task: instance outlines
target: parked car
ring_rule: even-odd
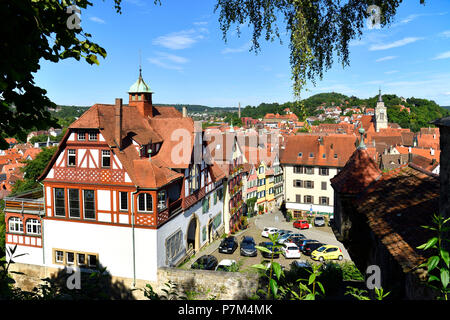
[[[325,220],[323,216],[316,216],[314,219],[314,226],[319,227],[325,226]]]
[[[293,227],[300,229],[309,229],[310,227],[310,226],[307,221],[308,220],[297,220],[293,223]]]
[[[232,254],[237,248],[238,246],[238,244],[234,236],[230,236],[222,240],[222,241],[219,246],[219,252],[222,253]]]
[[[301,250],[304,255],[310,256],[313,251],[325,245],[325,244],[318,242],[313,242],[311,243],[306,243]]]
[[[290,265],[290,270],[291,272],[287,274],[287,277],[290,277],[292,281],[296,281],[298,279],[308,279],[313,270],[311,263],[305,260],[294,260]]]
[[[293,243],[285,243],[281,249],[282,249],[282,252],[285,258],[300,258],[301,254],[300,255],[300,250],[297,245],[296,245]]]
[[[266,258],[271,258],[273,252],[273,258],[277,258],[279,257],[280,249],[276,247],[274,248],[272,242],[262,242],[258,244],[260,245],[259,246],[267,248],[270,252],[270,253],[263,251],[261,251],[262,256]]]
[[[311,257],[313,260],[317,260],[321,262],[325,260],[332,260],[336,259],[341,260],[343,259],[343,255],[342,251],[339,247],[332,245],[325,245],[315,250],[311,253]]]
[[[279,237],[284,236],[284,235],[293,233],[294,232],[290,230],[286,230],[282,229],[283,230],[278,230]]]
[[[286,242],[290,242],[290,235],[292,234],[285,234],[283,235],[277,239],[277,243],[282,244]]]
[[[319,243],[319,241],[311,239],[303,239],[299,241],[297,242],[299,243],[296,243],[301,251],[303,250],[305,244],[310,243]]]
[[[203,255],[194,262],[191,266],[192,269],[211,270],[215,270],[216,266],[217,266],[218,262],[217,258],[211,255]]]
[[[237,265],[235,260],[227,259],[225,259],[220,261],[215,270],[216,271],[225,271],[229,272],[233,271],[237,271]]]
[[[278,232],[278,228],[272,227],[265,227],[261,234],[262,237],[268,238],[269,236],[269,234],[274,234]]]
[[[291,269],[296,268],[304,268],[311,269],[312,272],[312,268],[311,263],[306,260],[294,260],[290,265],[290,267]]]
[[[303,234],[297,233],[293,233],[292,235],[291,233],[286,241],[289,242],[298,243],[302,240],[306,239],[306,238]]]
[[[248,256],[253,257],[257,256],[257,250],[255,246],[255,242],[252,236],[244,236],[240,244],[240,254],[243,256]]]

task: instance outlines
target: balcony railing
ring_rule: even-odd
[[[5,212],[32,214],[40,215],[44,214],[45,207],[44,206],[44,202],[43,193],[42,189],[35,189],[10,197],[5,197]]]

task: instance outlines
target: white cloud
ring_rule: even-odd
[[[400,72],[397,70],[393,70],[385,72],[385,74],[392,74]]]
[[[442,32],[439,34],[441,37],[450,38],[450,30]]]
[[[250,50],[251,43],[249,42],[248,42],[243,45],[239,47],[235,48],[226,48],[220,52],[223,54],[236,53],[238,53],[248,51]]]
[[[192,23],[197,26],[203,26],[208,24],[208,22],[204,21],[201,21],[197,22]]]
[[[395,41],[391,43],[383,44],[384,43],[379,44],[375,44],[370,47],[369,50],[372,51],[385,50],[389,49],[403,46],[421,40],[425,39],[424,38],[416,37],[408,37],[403,39]]]
[[[193,29],[185,30],[178,32],[171,33],[157,38],[153,40],[153,44],[156,45],[175,50],[185,49],[190,47],[200,40],[204,38],[200,33]]]
[[[450,57],[450,51],[449,51],[442,53],[433,58],[432,60],[434,60],[449,59]]]
[[[92,16],[94,17],[90,17],[89,20],[91,20],[91,21],[103,24],[107,23],[102,19],[98,17]]]
[[[182,71],[183,69],[184,68],[180,65],[187,63],[189,60],[183,57],[167,53],[160,52],[156,52],[157,57],[151,57],[147,59],[149,62],[160,67],[167,69]]]
[[[398,57],[396,56],[385,56],[387,57],[383,57],[376,60],[376,62],[381,62],[395,59]]]

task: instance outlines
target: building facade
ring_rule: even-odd
[[[196,129],[191,118],[185,117],[173,107],[157,107],[152,104],[152,93],[140,74],[139,79],[129,88],[129,105],[123,105],[121,98],[113,105],[95,104],[69,127],[58,149],[39,180],[44,187],[37,192],[6,199],[6,243],[8,247],[18,246],[17,253],[26,253],[14,262],[62,269],[71,266],[86,270],[105,266],[112,276],[155,281],[158,267],[178,265],[189,253],[195,252],[223,232],[223,222],[224,174],[217,166],[197,157],[195,152],[202,154],[207,150],[203,140],[203,132]]]

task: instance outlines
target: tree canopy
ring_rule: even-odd
[[[76,26],[77,12],[93,4],[86,0],[48,0],[44,1],[23,0],[19,1],[0,1],[0,28],[2,32],[2,39],[0,43],[0,124],[0,148],[5,147],[6,143],[2,136],[13,136],[17,134],[23,138],[27,129],[33,128],[44,129],[58,124],[46,108],[56,108],[55,104],[48,98],[46,90],[36,85],[34,81],[34,75],[40,68],[40,61],[45,60],[57,63],[62,60],[72,58],[79,60],[83,59],[90,64],[98,64],[98,57],[106,58],[106,51],[99,45],[90,40],[91,35],[83,30],[80,25]],[[119,13],[121,0],[113,0],[116,9]],[[73,4],[79,8],[74,9]]]
[[[280,20],[284,21],[289,40],[290,56],[294,94],[298,97],[307,80],[315,84],[316,78],[322,78],[324,72],[332,67],[335,55],[343,66],[349,65],[349,45],[351,40],[361,37],[365,26],[369,22],[382,28],[391,23],[402,0],[352,0],[344,1],[322,0],[217,0],[215,11],[219,12],[220,27],[223,33],[223,39],[227,41],[227,34],[231,26],[235,24],[238,35],[240,35],[240,26],[246,23],[252,30],[252,49],[257,53],[260,49],[260,40],[263,35],[266,41],[281,40],[280,31]],[[374,15],[373,5],[378,6],[380,15]],[[418,0],[422,5],[426,0]]]

